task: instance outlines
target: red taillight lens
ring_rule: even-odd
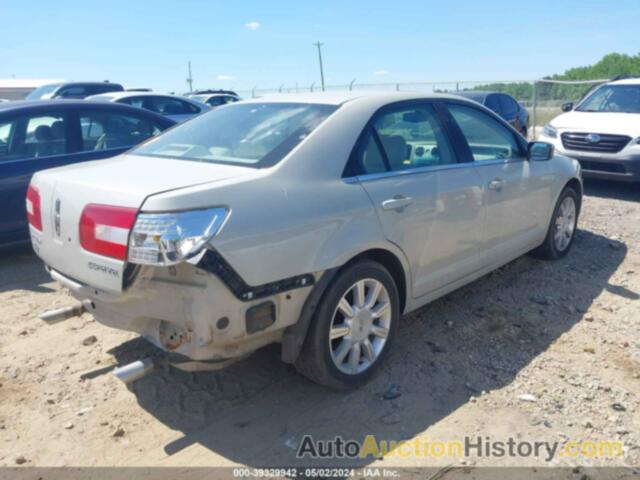
[[[41,204],[39,191],[36,187],[29,185],[27,192],[26,199],[26,203],[27,217],[29,224],[39,231],[42,231],[42,227]]]
[[[97,254],[122,260],[126,260],[129,233],[135,221],[138,209],[94,204],[89,204],[83,210],[80,221],[80,245],[86,250]]]

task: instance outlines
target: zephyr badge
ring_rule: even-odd
[[[61,204],[60,199],[56,199],[54,206],[54,227],[55,233],[57,237],[60,237],[61,233],[60,218],[60,210]]]

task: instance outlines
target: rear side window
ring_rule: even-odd
[[[199,109],[191,104],[175,98],[165,97],[157,97],[151,96],[147,98],[146,106],[150,110],[165,115],[175,115],[199,113]]]
[[[50,113],[27,116],[20,116],[0,124],[0,160],[9,160],[46,157],[68,153],[68,148],[65,118],[61,113]]]
[[[66,128],[64,119],[62,115],[43,115],[29,118],[27,122],[24,154],[29,157],[39,157],[57,155],[67,153]]]
[[[443,165],[456,163],[456,158],[452,148],[441,126],[435,110],[428,105],[411,106],[394,108],[377,115],[367,132],[361,147],[352,158],[346,176],[376,173],[387,171],[399,171],[431,166]]]
[[[82,151],[97,151],[134,146],[152,136],[159,134],[162,128],[146,118],[114,112],[96,111],[85,111],[80,113],[80,123],[82,139]]]
[[[515,101],[510,97],[506,95],[500,95],[500,100],[502,111],[505,116],[510,116],[515,115],[517,109],[517,105]]]
[[[447,107],[466,139],[475,161],[483,161],[518,158],[522,157],[519,144],[511,131],[489,115],[475,108],[456,104],[449,104]]]
[[[66,98],[83,98],[91,94],[85,87],[81,86],[72,86],[68,87],[63,87],[56,95],[57,97]]]
[[[500,104],[498,97],[498,95],[492,94],[487,97],[485,104],[486,107],[495,112],[499,114],[501,114],[503,111]]]
[[[122,87],[116,84],[105,83],[105,84],[87,86],[88,95],[100,94],[110,92],[118,91],[122,91],[123,89]]]

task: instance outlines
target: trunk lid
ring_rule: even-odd
[[[123,287],[123,279],[127,262],[87,251],[81,246],[79,228],[82,211],[89,203],[139,209],[148,196],[173,190],[211,182],[221,182],[233,178],[235,182],[239,176],[253,176],[258,171],[250,168],[150,157],[124,155],[110,160],[103,160],[42,171],[35,174],[32,180],[40,195],[42,222],[42,233],[30,226],[33,248],[48,266],[73,280],[92,287],[114,293],[120,292]]]

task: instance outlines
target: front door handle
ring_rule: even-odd
[[[393,198],[382,201],[382,206],[383,210],[399,210],[413,203],[413,198],[401,195],[395,195]]]
[[[504,186],[505,182],[502,178],[496,178],[491,181],[490,181],[488,185],[489,189],[497,191],[501,191]]]

